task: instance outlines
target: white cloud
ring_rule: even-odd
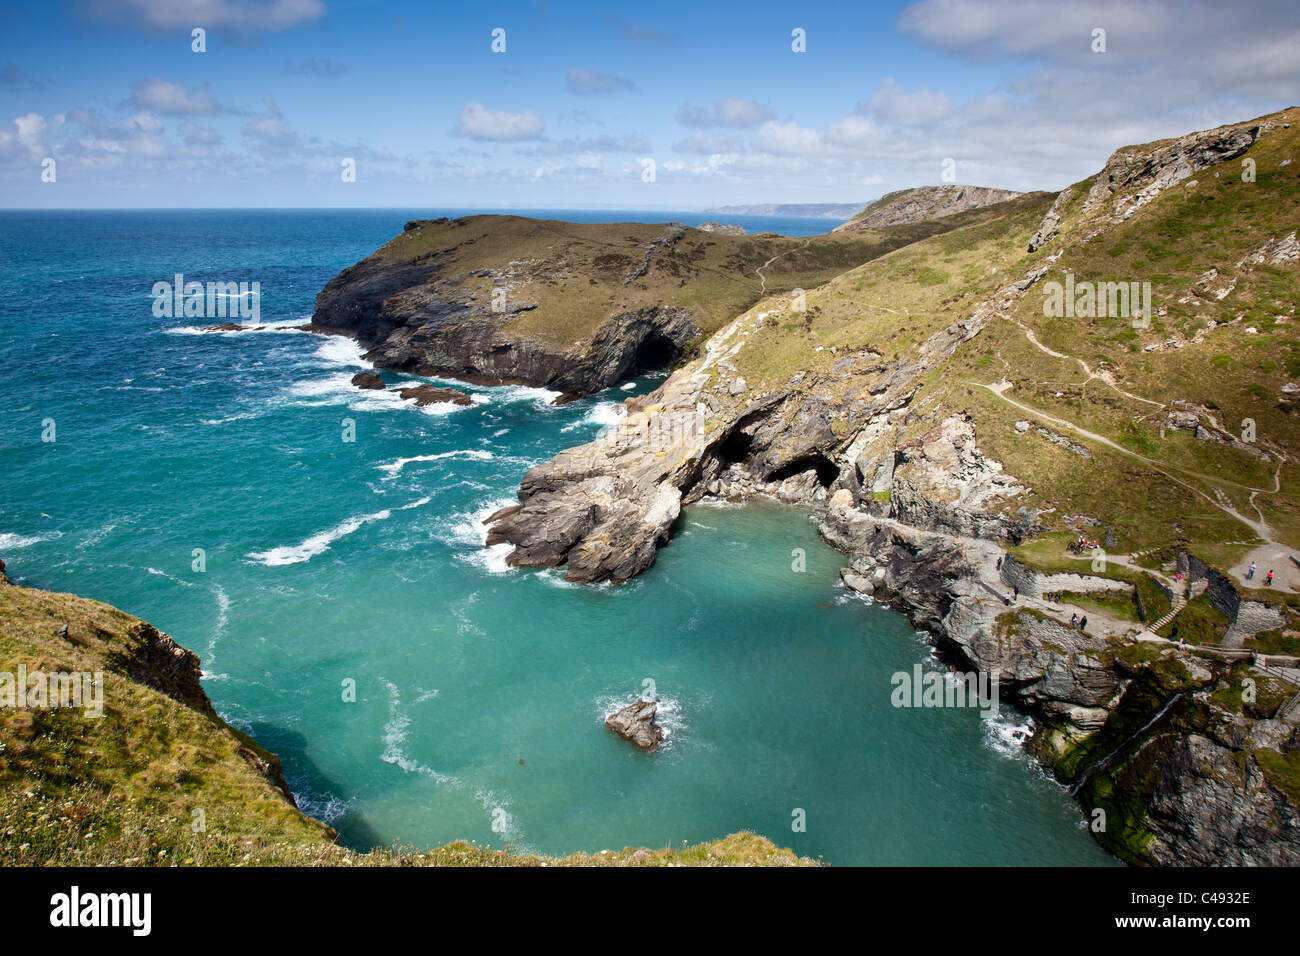
[[[505,142],[542,139],[543,125],[538,113],[532,111],[514,113],[487,109],[480,103],[471,100],[462,108],[454,131],[456,135],[476,140]]]
[[[893,78],[886,78],[881,85],[866,102],[859,105],[858,112],[863,115],[868,115],[888,124],[911,126],[924,126],[946,118],[953,110],[953,102],[943,90],[933,91],[924,88],[910,94],[903,91]]]
[[[568,92],[579,94],[604,94],[631,90],[635,88],[631,80],[617,75],[574,67],[568,71],[566,85]]]
[[[739,151],[739,147],[733,138],[715,136],[701,130],[697,130],[684,139],[674,144],[673,149],[678,152],[706,155],[735,153]]]
[[[784,122],[768,121],[761,126],[755,134],[753,144],[756,150],[778,156],[806,156],[820,154],[823,150],[822,138],[815,130],[799,127],[795,122]]]
[[[278,32],[317,20],[325,14],[326,8],[322,0],[90,0],[85,9],[93,16],[105,19],[132,22],[152,30],[189,30],[197,25],[212,30],[226,30],[239,33]]]
[[[748,128],[756,127],[771,119],[773,114],[769,108],[752,100],[738,97],[714,100],[710,107],[701,107],[683,103],[677,114],[678,121],[687,126],[699,128],[719,127]]]
[[[48,128],[45,118],[41,114],[29,113],[12,119],[9,129],[0,129],[0,157],[11,159],[16,158],[25,153],[27,158],[38,162],[50,154],[44,138]]]
[[[131,102],[133,106],[175,116],[215,115],[221,111],[221,107],[214,99],[207,84],[199,87],[190,95],[179,84],[160,78],[137,81],[132,84]]]

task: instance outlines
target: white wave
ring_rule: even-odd
[[[565,580],[561,572],[555,569],[543,569],[536,575],[546,583],[558,588],[572,589],[581,588],[583,585]]]
[[[353,799],[344,800],[333,794],[321,795],[309,792],[302,792],[295,785],[294,794],[300,810],[309,817],[327,824],[332,824],[347,814],[352,807]]]
[[[834,605],[843,605],[851,603],[863,603],[869,605],[873,605],[875,601],[872,595],[859,592],[844,587],[841,593],[837,594],[834,600]]]
[[[980,720],[985,744],[996,753],[1004,757],[1015,759],[1025,757],[1024,746],[1034,731],[1033,722],[1029,718],[1014,712],[1009,712],[1004,708],[1000,708],[995,716]]]
[[[455,515],[455,522],[450,529],[452,542],[470,546],[469,550],[458,557],[493,574],[503,574],[513,569],[505,561],[514,546],[506,542],[486,548],[486,541],[489,529],[484,519],[502,508],[519,503],[513,497],[497,500],[475,511]]]
[[[76,546],[79,550],[94,546],[98,544],[110,533],[115,529],[116,523],[110,523],[92,531]]]
[[[630,391],[636,388],[636,382],[628,382],[619,387],[624,391]]]
[[[165,334],[180,335],[239,335],[249,331],[266,332],[285,332],[295,334],[309,334],[302,331],[300,327],[309,323],[311,318],[298,318],[251,324],[238,323],[238,317],[205,319],[203,325],[174,326],[162,329]],[[219,330],[213,326],[231,322],[242,324],[239,330]]]
[[[0,552],[20,549],[42,542],[54,540],[62,536],[62,532],[56,531],[32,536],[26,536],[15,533],[0,533]]]
[[[561,429],[562,432],[569,432],[581,427],[592,425],[607,427],[614,426],[627,415],[626,409],[623,405],[607,402],[602,402],[591,408],[583,418]]]
[[[219,641],[225,636],[228,625],[230,602],[229,594],[218,584],[213,591],[217,602],[217,618],[207,650],[207,658],[206,662],[210,667],[215,659],[215,648]]]
[[[162,570],[151,567],[146,567],[145,571],[149,574],[163,577],[174,583],[180,584],[185,587],[195,587],[194,583],[178,577]]]
[[[457,458],[485,461],[494,459],[495,455],[489,451],[472,450],[462,450],[396,459],[391,462],[382,463],[376,466],[380,470],[385,471],[388,477],[380,480],[387,481],[395,479],[407,464]]]
[[[401,398],[396,390],[360,389],[350,383],[354,373],[343,372],[321,377],[313,377],[293,383],[285,390],[290,399],[297,399],[294,404],[304,407],[322,407],[332,405],[345,404],[353,411],[394,411],[409,407],[407,400]]]
[[[543,406],[552,407],[555,400],[561,397],[564,393],[539,387],[523,386],[492,386],[486,394],[478,394],[474,396],[475,401],[483,403],[506,403],[526,401],[534,402]]]
[[[367,369],[374,368],[373,364],[363,358],[364,348],[355,340],[341,336],[325,336],[315,353],[316,358],[326,363]]]
[[[406,754],[404,748],[411,719],[401,710],[400,692],[394,684],[384,680],[389,698],[389,720],[384,726],[381,739],[385,747],[379,758],[383,761],[395,765],[407,772],[425,775],[441,784],[456,783],[456,778],[442,774],[417,762]]]
[[[495,836],[504,841],[518,844],[523,838],[523,832],[514,815],[510,812],[511,802],[508,795],[502,797],[494,790],[484,788],[475,791],[474,798],[488,813],[491,828]]]
[[[223,418],[215,419],[202,419],[200,423],[204,425],[218,425],[230,423],[237,421],[254,419],[260,417],[262,413],[259,411],[239,413]]]
[[[385,509],[378,512],[349,518],[332,528],[309,537],[298,545],[274,548],[267,551],[250,553],[245,556],[267,566],[280,566],[305,562],[327,550],[334,542],[354,532],[368,523],[385,520],[392,516],[392,510]],[[395,510],[406,510],[422,506],[430,501],[429,496]]]

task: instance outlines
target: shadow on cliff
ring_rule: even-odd
[[[307,755],[307,739],[300,733],[267,723],[253,722],[250,733],[261,745],[279,756],[284,776],[301,811],[337,829],[339,844],[349,849],[366,852],[381,844],[381,839],[360,813],[349,805],[354,794],[324,773]]]

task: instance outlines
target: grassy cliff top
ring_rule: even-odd
[[[416,221],[355,268],[396,268],[428,264],[428,282],[438,287],[439,295],[468,297],[486,307],[496,290],[504,289],[512,311],[522,306],[505,328],[565,345],[587,339],[614,314],[658,306],[687,308],[703,332],[711,333],[768,294],[813,288],[858,265],[923,238],[957,228],[981,216],[981,209],[935,221],[809,237],[787,237],[771,234],[729,236],[668,223],[577,223],[498,215]]]

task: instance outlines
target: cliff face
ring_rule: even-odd
[[[576,342],[558,342],[516,329],[519,314],[539,308],[537,300],[517,297],[528,288],[515,271],[477,276],[498,283],[485,295],[474,295],[459,284],[463,277],[448,270],[449,251],[396,264],[372,256],[331,280],[318,296],[312,324],[353,334],[369,349],[368,358],[378,366],[425,376],[446,376],[469,381],[536,385],[578,396],[611,386],[627,377],[671,363],[701,333],[688,309],[654,306],[610,311],[606,319]],[[681,233],[672,229],[665,233],[665,243],[671,244]],[[411,222],[412,230],[419,238],[422,226]]]

